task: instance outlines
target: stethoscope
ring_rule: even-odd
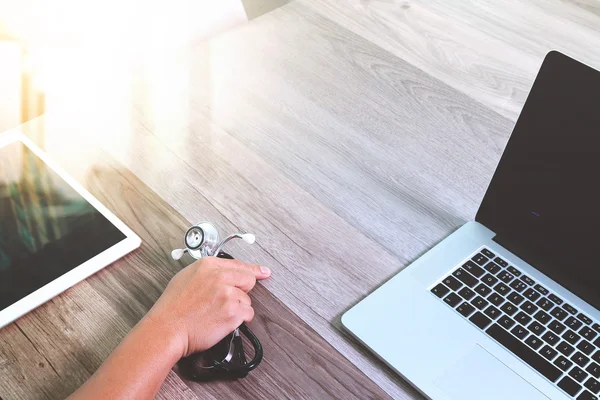
[[[244,323],[215,346],[205,352],[196,354],[182,360],[180,364],[185,368],[187,373],[191,379],[202,381],[219,377],[242,378],[259,365],[262,360],[263,354],[261,343],[251,330]],[[248,233],[238,233],[230,235],[222,240],[215,226],[209,222],[202,222],[190,227],[186,232],[184,238],[185,248],[172,250],[171,256],[175,260],[179,260],[186,252],[196,259],[211,256],[216,256],[221,258],[234,259],[229,254],[222,252],[223,247],[231,240],[238,238],[249,244],[253,244],[255,240],[255,235]],[[254,358],[247,362],[240,333],[244,334],[254,346]],[[204,366],[197,366],[197,360],[201,356],[207,361]],[[220,358],[225,351],[225,356]]]

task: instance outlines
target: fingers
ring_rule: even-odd
[[[219,271],[222,279],[225,284],[233,286],[240,289],[244,292],[248,292],[254,287],[256,283],[256,279],[254,275],[247,271],[228,268]]]
[[[249,295],[241,290],[239,290],[238,299],[239,302],[246,305],[251,306],[251,298],[248,296]]]
[[[241,261],[237,260],[224,259],[218,258],[219,265],[224,267],[229,268],[251,272],[257,280],[268,278],[271,274],[270,269],[266,267],[262,267],[258,265],[245,263]]]
[[[240,309],[239,318],[240,318],[239,323],[237,326],[241,325],[242,322],[250,322],[254,317],[254,308],[249,305],[241,303],[240,305]]]

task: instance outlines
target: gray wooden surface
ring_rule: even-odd
[[[71,173],[82,176],[81,180],[92,194],[105,204],[141,237],[143,242],[140,248],[8,326],[0,331],[0,397],[7,400],[20,398],[61,399],[71,393],[87,379],[159,297],[170,278],[191,260],[170,260],[170,250],[181,243],[182,235],[190,224],[129,171],[104,152],[80,143],[75,151],[50,151],[50,155]],[[249,325],[260,339],[264,349],[264,360],[245,380],[198,383],[186,379],[185,371],[178,368],[170,373],[158,396],[163,399],[196,399],[250,398],[261,399],[388,398],[384,391],[369,379],[297,316],[273,296],[261,283],[250,293],[257,316]],[[23,130],[42,145],[47,137],[44,118],[40,118],[22,126]]]
[[[109,118],[100,108],[80,122],[45,127],[52,131],[68,131],[99,144],[189,221],[212,220],[225,229],[240,228],[257,233],[256,247],[236,245],[232,250],[238,257],[270,266],[275,274],[263,286],[394,398],[421,398],[415,391],[346,335],[340,328],[341,314],[459,226],[473,218],[545,53],[558,49],[600,68],[600,5],[592,0],[429,1],[371,0],[367,1],[297,0],[232,31],[173,54],[163,73],[172,77],[169,87],[153,97],[152,74],[136,73],[131,82],[131,103],[127,118]]]

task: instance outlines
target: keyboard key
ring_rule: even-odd
[[[549,360],[552,360],[558,354],[556,350],[555,350],[551,347],[547,345],[545,345],[540,352],[540,354]]]
[[[503,329],[498,324],[494,324],[485,332],[522,360],[553,383],[563,374],[560,370],[549,362],[545,360],[533,350]]]
[[[505,268],[508,266],[508,263],[504,260],[499,257],[496,257],[494,260],[497,264]]]
[[[492,321],[487,317],[480,312],[476,312],[473,316],[468,319],[481,329],[485,329]]]
[[[522,292],[524,290],[528,287],[525,283],[520,280],[514,280],[510,283],[510,287],[514,289],[514,290],[518,292]]]
[[[538,336],[539,336],[544,332],[546,328],[538,322],[537,321],[533,321],[528,327],[528,328],[530,331]]]
[[[467,261],[462,267],[476,277],[481,277],[485,272],[482,268],[473,262],[471,261]]]
[[[508,330],[515,324],[515,321],[513,320],[509,317],[505,315],[504,315],[500,317],[497,322],[499,324],[504,328]]]
[[[586,340],[581,340],[577,345],[577,347],[580,351],[589,356],[590,354],[596,350],[595,346],[594,346],[589,342]]]
[[[572,346],[568,343],[564,341],[561,341],[556,347],[557,350],[564,355],[568,357],[569,356],[575,351],[574,347]]]
[[[490,259],[493,259],[495,256],[495,254],[488,249],[487,248],[483,248],[481,251],[484,255]]]
[[[550,315],[541,310],[534,315],[534,318],[544,325],[548,323],[551,319]]]
[[[527,325],[532,319],[530,316],[525,313],[521,311],[522,312],[519,312],[515,318],[515,320],[523,325]]]
[[[441,282],[445,285],[451,289],[455,291],[457,291],[463,284],[454,277],[452,276],[448,276]]]
[[[490,305],[484,312],[485,316],[486,315],[493,320],[494,320],[500,316],[501,314],[500,310],[499,310],[495,307],[492,305]]]
[[[557,334],[561,334],[566,328],[563,324],[555,320],[554,320],[549,323],[548,328]]]
[[[600,337],[598,337],[593,343],[596,347],[600,347]]]
[[[496,264],[495,263],[490,261],[489,263],[484,266],[485,271],[486,270],[493,275],[497,274],[500,270],[501,272],[501,267]]]
[[[571,314],[577,314],[577,310],[573,307],[570,305],[565,303],[562,307]]]
[[[516,325],[511,331],[511,333],[518,337],[520,339],[524,339],[529,333],[529,331],[527,329],[520,325]]]
[[[582,325],[582,322],[572,316],[571,316],[565,321],[565,325],[570,328],[574,330],[575,330],[579,329]]]
[[[592,326],[592,328],[598,332],[600,332],[600,324],[596,323],[595,322]]]
[[[482,282],[483,282],[489,286],[492,287],[498,282],[498,279],[489,273],[487,274],[481,278]]]
[[[471,299],[475,296],[475,292],[469,288],[465,286],[459,291],[458,292],[459,295],[466,300],[470,300]]]
[[[532,347],[535,351],[536,350],[543,344],[542,340],[537,337],[534,335],[530,335],[525,341],[525,343]]]
[[[559,356],[554,362],[554,366],[555,365],[561,369],[561,370],[566,371],[574,364],[563,356]]]
[[[590,359],[582,353],[578,351],[573,355],[571,356],[571,360],[581,367],[584,367],[589,363]]]
[[[440,298],[445,296],[449,291],[449,288],[448,288],[444,285],[440,283],[440,284],[437,285],[430,291]]]
[[[584,390],[577,398],[577,400],[598,400],[598,397],[597,397],[588,391],[586,390]]]
[[[459,304],[462,300],[456,293],[452,292],[444,298],[444,302],[445,302],[452,307],[454,307]]]
[[[513,275],[507,271],[501,271],[497,276],[499,280],[505,283],[509,283],[514,279],[514,275]]]
[[[564,318],[569,314],[566,311],[559,307],[555,307],[550,313],[553,317],[561,321],[565,319]]]
[[[572,344],[574,344],[578,342],[581,337],[582,336],[580,336],[571,330],[569,328],[569,330],[564,333],[563,332],[562,338],[566,340],[568,342]]]
[[[598,363],[594,362],[592,362],[586,369],[586,371],[596,378],[600,378],[600,366]]]
[[[470,302],[472,303],[470,304],[474,305],[477,309],[481,310],[485,308],[489,303],[484,299],[480,296],[478,296]]]
[[[537,301],[536,304],[541,308],[546,311],[549,311],[553,309],[555,304],[548,299],[544,297],[543,297]]]
[[[548,297],[550,300],[559,305],[561,305],[563,302],[563,300],[559,298],[559,297],[554,294],[549,294]]]
[[[574,380],[567,376],[565,376],[558,384],[558,386],[568,394],[571,396],[575,396],[581,389],[581,386],[576,382]]]
[[[481,283],[473,290],[483,296],[486,296],[492,292],[492,289],[490,288],[486,285],[482,283]]]
[[[547,289],[539,284],[538,284],[534,286],[535,289],[543,295],[546,295],[550,292]]]
[[[537,311],[538,309],[539,308],[529,301],[527,301],[521,305],[520,308],[526,312],[530,315],[531,315]]]
[[[529,288],[523,292],[523,295],[528,299],[532,301],[536,301],[541,295],[536,291],[532,288]]]
[[[569,376],[570,376],[574,379],[579,382],[583,382],[587,377],[587,373],[580,368],[576,366],[570,371],[569,372]]]
[[[475,310],[475,308],[470,304],[466,302],[461,303],[456,309],[459,313],[465,317],[467,317],[472,314]]]
[[[513,314],[517,311],[517,307],[511,303],[507,301],[502,305],[500,309],[505,313],[510,316],[515,315]]]
[[[599,382],[595,379],[590,377],[584,384],[585,387],[590,391],[596,394],[600,391],[600,382]]]
[[[521,272],[517,270],[517,269],[512,266],[510,266],[507,268],[508,272],[509,272],[515,276],[519,277],[521,274]]]
[[[497,293],[492,293],[487,299],[493,304],[497,306],[501,305],[504,301],[504,298],[500,295]]]
[[[524,282],[530,286],[534,285],[535,283],[535,281],[529,277],[525,275],[523,275],[520,279]]]
[[[580,313],[577,315],[577,319],[578,318],[586,324],[588,325],[592,324],[592,321],[589,317],[582,313]]]
[[[591,341],[592,340],[597,336],[597,333],[593,330],[590,328],[586,326],[583,326],[579,331],[580,335],[586,339]]]
[[[518,305],[524,300],[524,297],[519,294],[515,292],[511,292],[506,298],[513,303],[513,304]]]
[[[473,261],[479,265],[483,265],[488,262],[489,259],[481,253],[477,253],[472,259]]]
[[[494,287],[494,290],[504,296],[510,292],[511,290],[510,288],[503,283],[500,283]]]
[[[567,330],[564,334],[563,332],[562,338],[572,344],[576,344],[579,341],[580,337],[580,336],[571,330]]]
[[[557,335],[549,331],[547,331],[542,337],[543,340],[551,345],[554,345],[561,340],[560,339]]]
[[[462,268],[458,268],[457,270],[453,272],[453,275],[466,285],[470,287],[474,287],[478,282],[478,280],[473,276]]]
[[[593,360],[599,363],[600,363],[600,350],[599,350],[597,351],[596,351],[592,357]]]

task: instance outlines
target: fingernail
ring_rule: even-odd
[[[267,267],[262,266],[260,267],[261,273],[262,273],[266,275],[270,275],[271,274],[271,270]]]

